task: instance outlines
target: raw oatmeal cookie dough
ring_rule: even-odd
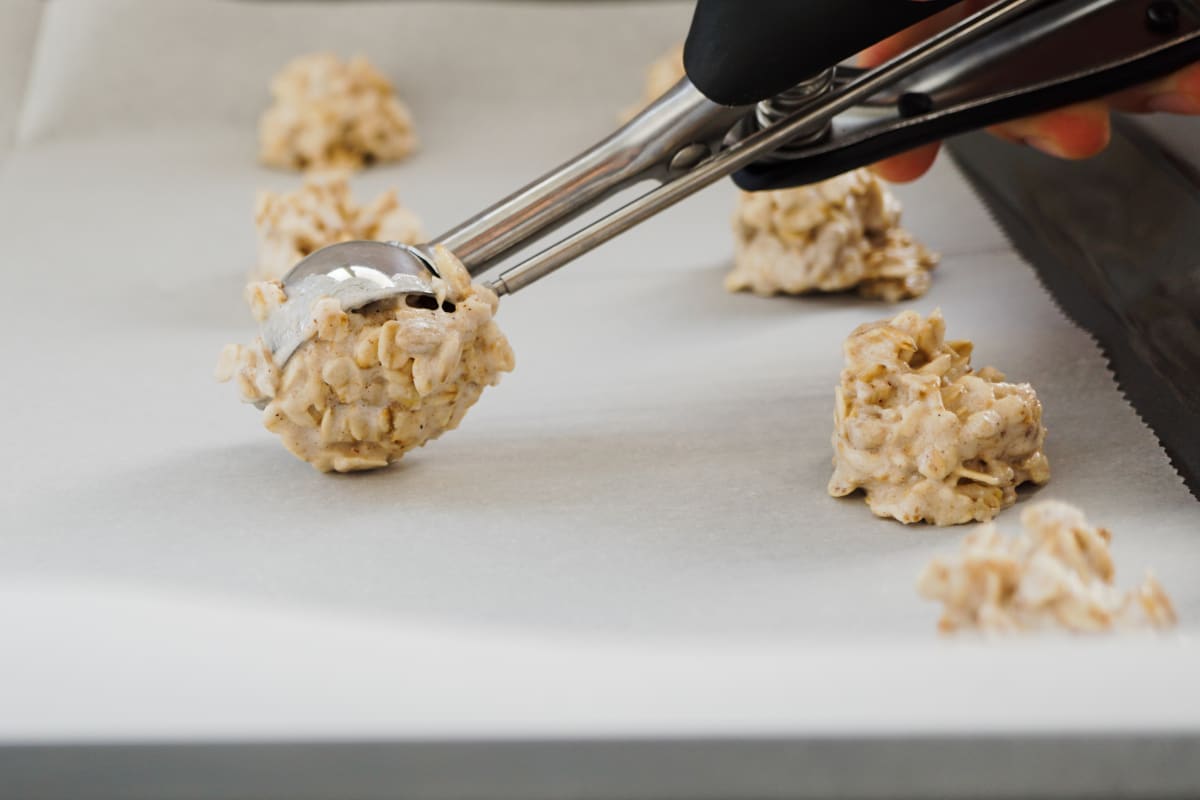
[[[1157,580],[1149,572],[1140,586],[1123,592],[1114,585],[1114,564],[1109,548],[1112,534],[1104,528],[1091,526],[1078,508],[1058,501],[1042,501],[1027,507],[1020,516],[1024,532],[1014,536],[1004,536],[990,522],[965,536],[958,556],[934,559],[919,576],[916,588],[922,597],[944,604],[939,628],[946,632],[972,628],[990,632],[1007,632],[1056,627],[1074,631],[1093,632],[1133,626],[1167,627],[1177,622],[1172,603]]]
[[[513,370],[514,358],[506,338],[493,320],[499,299],[488,288],[472,283],[466,270],[445,248],[437,248],[435,266],[442,278],[434,280],[440,303],[433,308],[415,307],[400,300],[345,312],[334,298],[319,299],[313,308],[314,334],[280,369],[260,339],[250,346],[230,345],[223,350],[216,372],[219,381],[235,380],[244,402],[265,403],[263,425],[280,436],[286,448],[321,471],[347,472],[381,467],[457,426],[486,386],[498,384],[501,373]],[[274,281],[250,284],[246,297],[260,322],[287,300],[282,285]]]
[[[260,119],[260,159],[267,165],[291,169],[358,168],[376,162],[397,161],[411,154],[417,143],[410,112],[397,98],[389,81],[361,55],[344,62],[332,53],[318,53],[299,57],[291,62],[272,80],[270,88],[275,102]]]
[[[1002,374],[989,366],[975,372],[970,365],[972,346],[970,341],[945,341],[945,322],[936,309],[926,320],[910,310],[888,320],[860,325],[844,343],[845,365],[836,394],[833,473],[827,490],[837,498],[862,489],[872,513],[910,523],[924,520],[939,526],[991,519],[1000,509],[1015,503],[1017,486],[1027,481],[1040,484],[1049,480],[1049,466],[1042,449],[1046,433],[1041,421],[1042,406],[1029,383],[1006,383]]]
[[[301,189],[286,194],[260,190],[256,200],[255,217],[258,239],[258,262],[253,277],[259,280],[279,280],[299,261],[316,250],[331,244],[354,240],[396,241],[413,245],[424,240],[421,222],[411,211],[401,205],[394,189],[381,194],[363,207],[354,202],[345,173],[313,173],[307,175]]]
[[[881,180],[864,168],[812,185],[779,190],[740,194],[733,222],[735,237],[735,263],[724,284],[729,291],[749,290],[760,295],[856,290],[860,295],[892,302],[922,295],[927,291],[938,258],[899,226],[901,206]]]

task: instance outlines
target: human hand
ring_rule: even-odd
[[[1109,115],[1111,111],[1138,112],[1164,112],[1177,114],[1200,115],[1200,64],[1193,64],[1169,76],[1096,100],[1084,102],[990,127],[989,131],[1003,139],[1030,146],[1052,155],[1069,159],[1081,159],[1096,155],[1107,146],[1110,134]],[[883,41],[864,52],[859,58],[864,67],[877,65],[988,5],[995,0],[966,0],[915,25],[911,29]],[[883,160],[871,168],[884,179],[895,182],[911,181],[925,173],[933,163],[940,145],[935,142]]]

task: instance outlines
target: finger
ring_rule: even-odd
[[[1089,101],[995,126],[988,129],[1002,138],[1023,143],[1049,154],[1068,159],[1081,159],[1096,155],[1106,147],[1110,139],[1109,110],[1105,101]]]
[[[924,174],[934,162],[939,149],[939,143],[932,143],[878,162],[871,167],[872,171],[885,180],[898,183],[912,181]]]
[[[1193,115],[1200,114],[1200,62],[1155,81],[1119,92],[1108,98],[1110,106],[1118,110],[1130,112],[1163,112]]]

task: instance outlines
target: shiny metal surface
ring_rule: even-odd
[[[610,214],[568,236],[503,273],[488,284],[500,295],[517,291],[698,190],[758,160],[801,137],[888,86],[912,74],[1037,4],[1040,0],[1003,0],[913,49],[825,94],[823,98],[766,128],[740,138],[725,138],[722,150],[689,170],[630,202]],[[685,77],[664,99],[692,100],[685,108],[697,115],[716,107],[700,95]],[[643,117],[679,109],[660,100],[599,147],[610,146]],[[718,120],[740,122],[744,115],[754,113],[753,107],[724,110]]]
[[[261,333],[264,344],[272,354],[277,364],[282,367],[299,346],[313,335],[312,305],[322,298],[333,297],[347,312],[370,304],[402,296],[419,295],[434,296],[432,280],[436,275],[429,258],[419,248],[395,242],[352,241],[331,245],[316,251],[298,263],[282,280],[287,299],[283,306],[272,312],[262,327]]]
[[[484,271],[506,255],[557,224],[575,217],[625,188],[645,179],[668,180],[671,162],[681,153],[694,154],[696,144],[715,151],[729,130],[751,107],[733,108],[715,105],[685,79],[606,139],[551,172],[434,239],[451,249],[473,276]]]
[[[934,120],[995,104],[1025,93],[1087,77],[1179,43],[1200,37],[1195,14],[1178,17],[1178,30],[1168,37],[1145,24],[1147,4],[1138,0],[1063,0],[1041,3],[990,36],[983,37],[971,48],[960,50],[876,94],[859,107],[872,112],[848,115],[835,121],[835,132],[826,140],[788,153],[795,158],[818,157]],[[897,113],[897,99],[903,93],[920,93],[928,98],[931,109],[924,113],[904,116]],[[863,74],[860,69],[838,67],[838,81]]]
[[[765,101],[759,103],[755,108],[753,119],[758,129],[765,129],[784,120],[788,117],[818,103],[822,97],[834,89],[835,69],[830,68]],[[775,151],[770,157],[786,157],[787,152],[827,137],[832,128],[831,120],[815,125],[813,130],[800,133],[784,146]]]
[[[319,249],[297,263],[281,280],[286,290],[305,278],[314,275],[334,275],[342,270],[368,267],[387,276],[409,276],[428,283],[429,278],[436,276],[431,257],[418,247],[397,242],[359,241],[347,241]]]
[[[620,129],[586,151],[433,240],[451,249],[474,277],[636,183],[650,179],[660,184],[605,216],[574,231],[488,282],[499,295],[515,292],[705,186],[768,157],[802,159],[825,155],[974,104],[984,105],[1113,66],[1178,40],[1129,22],[1130,17],[1145,14],[1141,0],[1001,0],[870,71],[838,66],[759,106],[725,107],[708,100],[685,78]],[[901,115],[897,98],[905,92],[927,94],[932,100],[931,110]]]

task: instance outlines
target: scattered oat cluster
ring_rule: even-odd
[[[835,470],[827,488],[831,495],[841,497],[861,488],[873,513],[908,523],[924,520],[940,526],[991,519],[1000,509],[1015,503],[1015,488],[1024,482],[1045,483],[1049,478],[1049,464],[1042,450],[1046,431],[1041,422],[1041,405],[1031,385],[1006,383],[1002,374],[988,366],[975,372],[970,366],[971,342],[945,340],[945,323],[939,310],[925,319],[910,310],[891,319],[859,326],[844,343],[845,365],[837,391],[833,438]]]
[[[345,173],[310,173],[299,190],[287,193],[260,191],[256,200],[255,221],[258,237],[258,262],[253,277],[259,280],[278,280],[299,261],[319,248],[336,243],[354,240],[396,241],[413,245],[424,240],[421,223],[414,213],[401,205],[394,189],[381,194],[368,204],[361,206],[354,201]]]
[[[894,302],[924,294],[930,285],[931,272],[938,259],[899,226],[901,207],[884,183],[864,168],[809,186],[752,193],[741,193],[734,219],[735,245],[734,269],[726,276],[725,285],[731,291],[748,290],[761,295],[840,291],[854,289],[862,296]]]
[[[493,292],[471,281],[464,267],[445,248],[437,248],[435,266],[441,278],[434,281],[439,303],[417,308],[403,301],[375,304],[347,313],[334,298],[318,299],[313,308],[314,334],[280,369],[260,339],[252,346],[230,345],[223,350],[217,369],[218,381],[235,380],[244,401],[265,404],[264,425],[279,436],[289,450],[321,471],[347,472],[381,467],[457,426],[486,386],[498,384],[501,373],[513,370],[514,357],[506,339],[493,320],[498,301]],[[277,281],[249,285],[246,296],[257,319],[263,320],[288,299]]]
[[[260,157],[265,164],[289,169],[360,168],[370,163],[400,160],[410,154],[417,143],[409,110],[397,99],[389,80],[361,56],[344,62],[332,53],[317,53],[300,57],[289,63],[271,82],[273,103],[260,120]]]
[[[1177,622],[1172,603],[1159,583],[1149,572],[1140,586],[1123,592],[1114,585],[1114,564],[1109,548],[1112,536],[1108,529],[1090,526],[1080,509],[1058,501],[1042,501],[1027,507],[1020,516],[1024,531],[1016,536],[1004,536],[989,522],[964,537],[958,556],[934,559],[919,576],[917,587],[921,596],[944,604],[939,629],[948,632],[971,628],[992,632],[1009,632],[1057,627],[1080,632],[1094,632],[1134,626],[1167,627]]]

